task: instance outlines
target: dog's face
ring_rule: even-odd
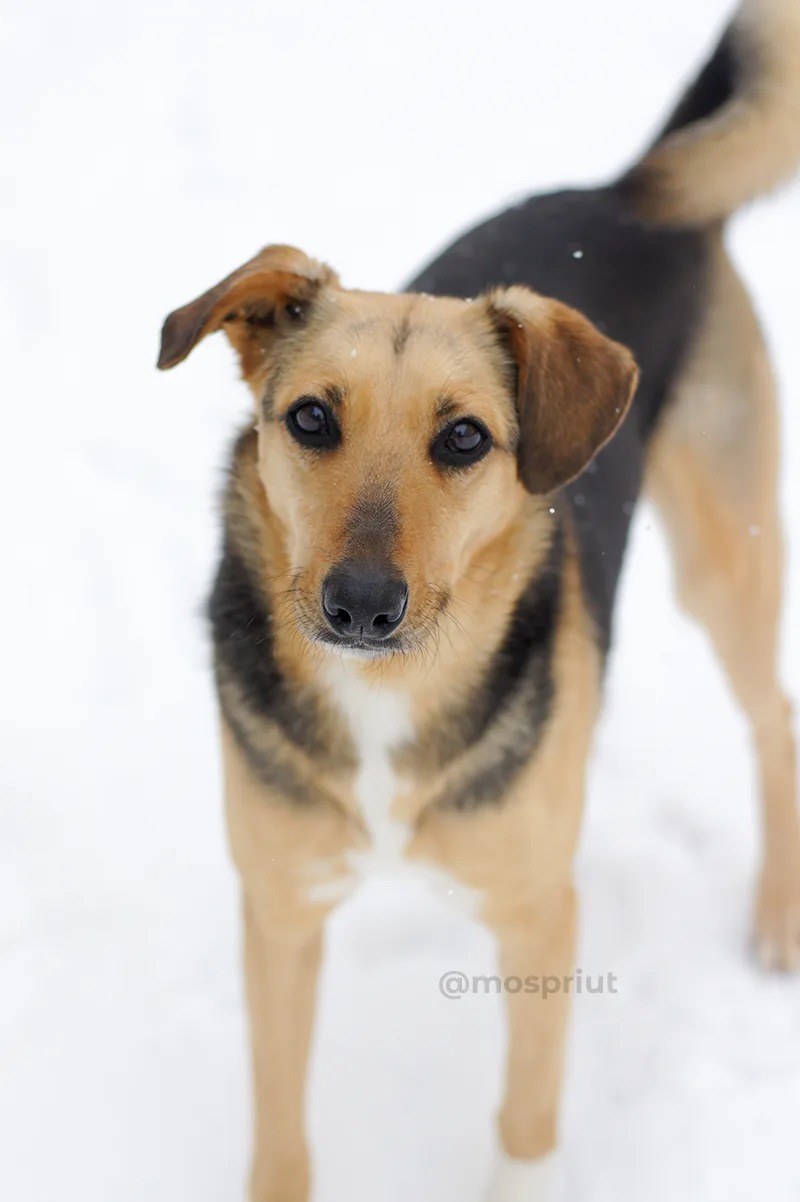
[[[260,434],[260,472],[270,506],[283,525],[294,581],[298,620],[310,638],[373,653],[417,647],[449,603],[458,582],[482,547],[509,526],[524,496],[516,468],[517,422],[499,347],[476,309],[462,301],[341,292],[317,302],[314,333],[301,340],[267,389]]]
[[[507,535],[530,493],[547,494],[577,474],[619,425],[633,393],[636,371],[629,353],[604,337],[576,312],[519,287],[472,300],[344,291],[332,271],[290,247],[270,247],[208,293],[166,319],[159,366],[172,367],[207,333],[223,327],[237,351],[256,402],[261,480],[286,553],[294,618],[303,634],[313,641],[370,656],[409,651],[424,643],[484,548]]]

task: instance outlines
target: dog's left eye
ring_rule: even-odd
[[[433,442],[432,455],[435,460],[444,465],[455,467],[464,467],[472,465],[484,456],[491,447],[491,438],[485,427],[474,419],[459,419],[443,429]]]
[[[291,407],[286,416],[286,427],[298,443],[304,446],[325,450],[334,448],[341,441],[341,433],[335,418],[326,404],[314,397],[302,397]]]

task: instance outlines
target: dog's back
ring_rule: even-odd
[[[707,230],[717,228],[733,211],[791,176],[800,158],[800,7],[795,0],[745,0],[704,68],[688,89],[649,151],[611,186],[536,196],[503,212],[460,237],[408,285],[408,291],[471,297],[497,285],[523,284],[568,303],[587,315],[606,333],[633,349],[642,370],[638,406],[645,428],[653,417],[702,305]]]
[[[620,431],[577,482],[564,489],[581,542],[586,590],[604,643],[608,646],[613,602],[631,517],[644,472],[647,445],[666,403],[674,396],[709,319],[721,267],[719,247],[720,226],[735,209],[789,177],[800,158],[800,5],[794,0],[745,0],[697,79],[691,84],[647,154],[610,186],[535,196],[496,215],[459,238],[408,285],[408,291],[469,297],[499,285],[522,284],[563,301],[589,316],[601,331],[632,349],[641,373],[635,401]]]

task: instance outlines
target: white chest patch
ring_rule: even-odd
[[[310,886],[309,897],[315,901],[332,901],[344,898],[369,876],[411,872],[470,913],[475,907],[473,891],[461,886],[435,865],[406,859],[405,855],[411,832],[409,824],[398,819],[395,810],[396,801],[404,786],[393,765],[392,753],[414,735],[408,699],[398,691],[368,685],[360,677],[357,662],[338,660],[328,665],[327,676],[333,701],[341,710],[349,725],[358,761],[354,784],[355,798],[370,841],[367,850],[349,853],[346,875],[332,874],[327,864],[315,865],[316,882]]]
[[[354,790],[361,814],[371,840],[370,852],[359,854],[357,859],[366,861],[361,867],[362,875],[371,869],[395,869],[402,860],[409,833],[407,825],[396,820],[392,813],[393,804],[402,786],[392,764],[392,752],[411,737],[413,730],[408,703],[401,693],[365,684],[347,661],[337,664],[334,678],[335,698],[349,723],[359,763],[355,779]]]

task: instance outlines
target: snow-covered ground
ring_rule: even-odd
[[[3,128],[0,246],[2,748],[0,755],[0,1197],[5,1202],[209,1202],[240,1199],[250,1130],[235,883],[225,849],[206,637],[199,611],[217,540],[214,504],[227,442],[247,404],[226,344],[212,339],[176,374],[153,371],[160,320],[269,241],[291,241],[333,262],[350,285],[393,288],[456,230],[510,197],[567,181],[588,182],[618,169],[639,145],[707,46],[727,7],[723,0],[677,0],[656,7],[629,0],[386,5],[360,0],[218,5],[207,0],[9,2],[4,7],[0,93]],[[579,999],[572,1032],[563,1124],[570,1202],[796,1202],[800,1197],[800,982],[763,977],[745,955],[756,846],[753,767],[744,730],[702,636],[675,613],[661,535],[646,509],[635,530],[580,862],[583,903],[582,967],[618,975],[619,993]],[[492,971],[489,939],[423,895],[377,884],[341,912],[332,929],[314,1064],[310,1120],[318,1168],[317,1202],[441,1202],[476,1199],[487,1160],[502,1038],[498,998],[439,996],[443,970]],[[798,221],[798,187],[736,221],[730,239],[767,324],[784,393],[785,500],[790,558],[783,664],[789,686],[800,692]]]

